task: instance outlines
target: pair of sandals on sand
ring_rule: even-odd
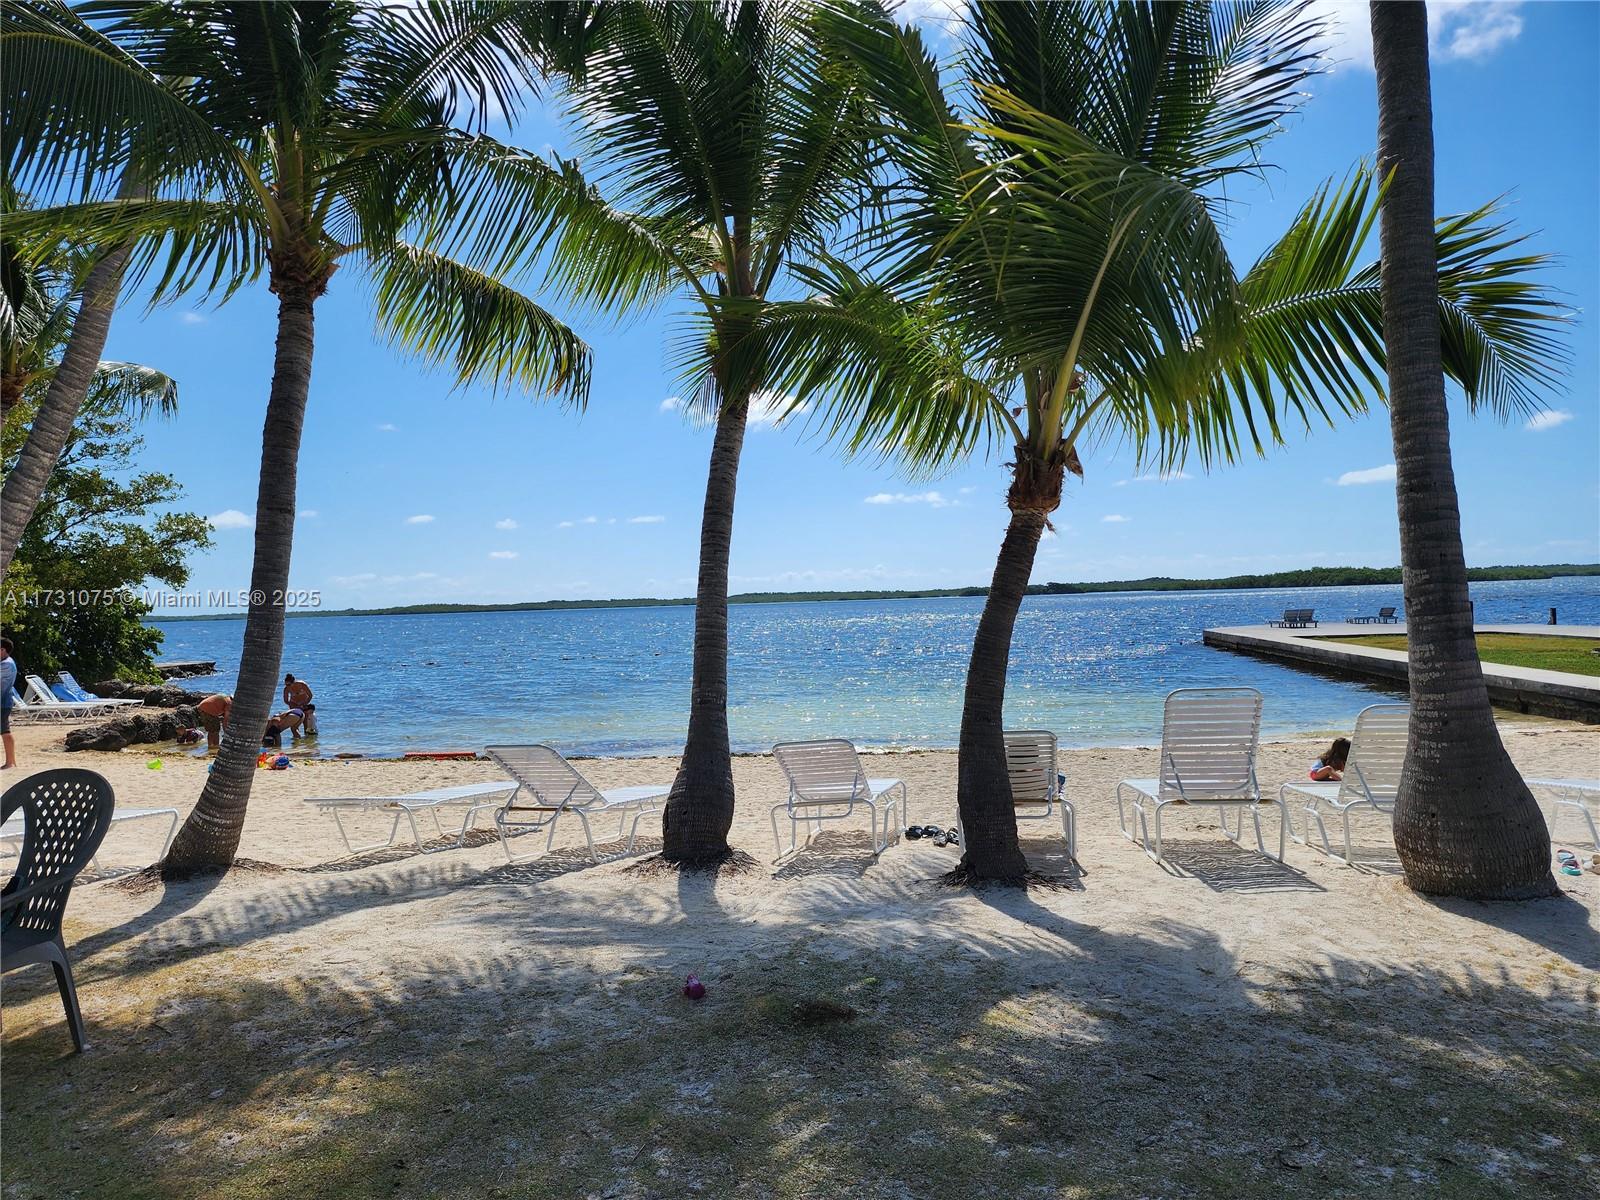
[[[934,845],[941,847],[960,844],[960,836],[957,829],[946,830],[935,825],[919,826],[912,825],[905,828],[904,835],[908,840],[931,839]]]

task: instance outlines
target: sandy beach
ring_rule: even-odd
[[[549,855],[515,867],[485,834],[463,849],[421,856],[411,846],[345,859],[333,823],[302,802],[307,796],[406,791],[496,777],[490,762],[311,761],[258,776],[240,855],[280,869],[236,870],[224,880],[134,893],[107,877],[76,889],[67,920],[93,1051],[74,1059],[47,974],[7,976],[7,1126],[34,1150],[9,1164],[7,1197],[44,1197],[88,1145],[93,1196],[353,1195],[742,1196],[1438,1195],[1555,1195],[1592,1177],[1599,1131],[1593,1109],[1600,980],[1600,876],[1561,877],[1561,900],[1500,906],[1424,900],[1402,886],[1380,826],[1364,824],[1366,850],[1388,864],[1353,870],[1293,843],[1283,866],[1227,844],[1210,813],[1178,813],[1164,870],[1119,836],[1112,788],[1119,777],[1151,773],[1153,748],[1066,751],[1084,875],[1070,879],[1060,837],[1023,826],[1029,859],[1061,886],[977,895],[938,884],[955,852],[907,842],[872,860],[864,821],[824,834],[810,849],[775,868],[767,812],[785,793],[769,756],[735,759],[741,806],[732,840],[760,866],[711,878],[632,870],[616,842],[591,866],[574,821]],[[20,741],[26,768],[84,765],[108,775],[123,805],[192,805],[205,763],[182,756],[149,770],[150,751],[67,755],[50,748],[61,734],[28,729]],[[1517,721],[1505,739],[1527,773],[1596,774],[1600,729]],[[954,814],[955,755],[927,752],[877,755],[871,770],[907,780],[913,821],[949,824]],[[599,786],[671,781],[672,759],[584,760]],[[1261,747],[1263,788],[1300,776],[1318,744],[1291,740]],[[107,876],[150,860],[154,826],[116,832],[103,853]],[[54,1129],[61,1087],[77,1092],[71,1138]],[[710,988],[698,1006],[678,995],[690,971]]]

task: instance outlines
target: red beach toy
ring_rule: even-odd
[[[706,993],[706,986],[693,974],[689,974],[682,989],[683,996],[696,1001],[703,999]]]

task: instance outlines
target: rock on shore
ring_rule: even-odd
[[[157,712],[120,714],[100,723],[71,730],[65,736],[65,749],[69,751],[91,750],[110,751],[119,750],[129,745],[174,741],[180,729],[199,727],[198,716],[194,708],[186,705]]]
[[[157,684],[133,683],[116,680],[107,680],[92,685],[89,690],[94,694],[106,699],[137,699],[151,707],[173,707],[199,704],[210,692],[185,689],[171,684]]]

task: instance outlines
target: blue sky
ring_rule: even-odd
[[[510,393],[453,389],[446,375],[425,371],[374,337],[363,282],[342,272],[318,308],[316,358],[303,446],[292,587],[319,590],[326,607],[441,601],[489,601],[692,594],[709,435],[676,410],[670,308],[619,328],[570,315],[594,349],[595,376],[589,409],[581,415]],[[1504,425],[1453,408],[1453,442],[1469,564],[1596,560],[1600,550],[1600,164],[1600,6],[1584,3],[1430,4],[1435,37],[1434,83],[1439,211],[1460,211],[1505,193],[1516,224],[1562,261],[1553,278],[1574,309],[1572,373],[1543,418]],[[1072,481],[1035,570],[1035,581],[1214,575],[1326,565],[1398,563],[1390,435],[1381,408],[1364,419],[1299,435],[1264,459],[1166,481],[1139,478],[1127,450],[1108,445],[1085,457],[1086,480]],[[803,428],[759,422],[746,440],[732,560],[733,590],[949,587],[987,583],[1004,528],[1006,471],[992,452],[935,479],[908,479],[885,464],[848,461]],[[184,507],[214,517],[216,546],[193,561],[195,589],[235,589],[248,585],[260,431],[271,366],[275,305],[263,283],[219,309],[125,307],[114,320],[106,357],[146,361],[180,379],[182,417],[150,426],[142,467],[173,472],[188,486]],[[1278,167],[1264,185],[1242,194],[1227,235],[1238,262],[1247,263],[1283,229],[1314,187],[1373,153],[1376,119],[1365,5],[1325,4],[1342,26],[1328,48],[1337,64],[1267,155]],[[543,114],[522,122],[512,139],[533,150],[565,142]],[[917,4],[937,32],[942,0]]]

